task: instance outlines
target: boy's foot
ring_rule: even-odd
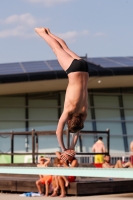
[[[48,35],[49,33],[50,35],[50,29],[49,28],[45,28]]]
[[[50,196],[52,197],[56,197],[57,196],[57,192],[54,191],[52,195]]]
[[[62,198],[66,196],[65,194],[61,194],[62,195],[58,196]]]
[[[45,35],[43,34],[48,34],[46,28],[35,28],[35,32],[40,36],[43,37]]]

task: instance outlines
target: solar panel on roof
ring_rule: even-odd
[[[58,61],[56,60],[49,60],[45,61],[36,61],[28,62],[16,63],[12,63],[0,64],[0,75],[10,75],[15,74],[34,73],[38,72],[63,71]],[[103,70],[106,68],[121,68],[125,67],[131,69],[129,68],[133,67],[133,57],[131,56],[127,57],[105,57],[99,58],[101,57],[95,58],[87,58],[87,61],[94,64],[94,71],[96,70],[95,65],[100,65]]]
[[[108,60],[102,59],[96,59],[98,58],[94,59],[96,58],[93,59],[90,61],[90,59],[88,59],[89,62],[92,62],[97,65],[101,65],[99,66],[107,68],[112,67],[118,67],[122,66],[118,63],[112,62]]]
[[[129,57],[123,57],[125,58],[121,57],[119,58],[115,57],[117,58],[113,58],[111,59],[122,64],[123,65],[127,66],[128,67],[133,66],[133,60],[129,59],[127,58]]]
[[[31,73],[36,72],[49,71],[50,69],[49,68],[44,61],[38,61],[36,62],[22,62],[21,64],[23,68],[24,68],[26,72],[33,72]]]
[[[133,61],[133,57],[129,56],[125,58],[132,59]]]
[[[4,75],[9,74],[17,74],[24,73],[24,71],[21,67],[19,63],[9,63],[5,64],[0,64],[0,74]]]
[[[122,67],[128,67],[133,66],[133,61],[129,60],[125,57],[126,58],[118,57],[120,58],[115,57],[117,58],[109,58],[109,60],[115,63],[117,63]]]
[[[50,61],[46,61],[50,66],[52,69],[53,70],[62,70],[62,69],[58,61],[56,60],[52,60]]]
[[[104,58],[108,64],[109,62],[110,64],[110,68],[112,63],[112,67],[125,67],[126,65],[122,63],[118,60],[114,60],[113,58]]]
[[[113,68],[118,67],[132,67],[133,65],[133,57],[107,57],[105,58],[90,58],[86,59],[90,62],[94,62],[92,63],[102,66],[100,67],[110,68],[108,67],[112,68],[115,67]]]
[[[99,62],[103,62],[106,61],[102,58],[87,58],[88,61],[92,62],[101,63]]]
[[[112,67],[110,68],[115,67],[123,67],[119,64],[117,63],[107,62],[103,62],[105,63],[100,63],[101,66],[105,68],[107,68]]]

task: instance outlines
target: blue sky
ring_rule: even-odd
[[[48,27],[51,31],[64,39],[68,45],[70,49],[80,56],[85,56],[86,53],[88,57],[108,57],[129,56],[133,56],[133,0],[1,0],[0,9],[0,63],[20,62],[27,61],[49,60],[56,58],[49,46],[34,32],[34,27]]]

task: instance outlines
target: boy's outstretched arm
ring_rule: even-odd
[[[45,156],[45,160],[46,160],[44,164],[46,167],[50,162],[50,158],[46,158]]]
[[[59,120],[57,127],[56,133],[58,142],[60,147],[61,147],[62,151],[65,151],[66,150],[63,139],[63,131],[65,124],[67,121],[68,117],[68,113],[64,112],[63,112]]]

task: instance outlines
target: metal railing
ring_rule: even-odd
[[[41,135],[55,135],[55,131],[39,131],[31,130],[33,131],[25,132],[0,132],[1,135],[10,135],[10,145],[11,151],[7,153],[5,153],[1,152],[0,155],[7,155],[11,156],[11,162],[13,165],[14,161],[14,156],[17,155],[21,156],[24,155],[31,156],[32,160],[32,164],[34,164],[38,162],[38,156],[44,154],[45,156],[49,156],[52,160],[55,156],[55,152],[48,153],[46,152],[39,152],[38,147],[39,146],[38,142],[38,136]],[[14,152],[14,137],[15,135],[19,136],[26,135],[31,135],[32,139],[32,146],[31,153],[29,152],[17,152],[19,153]],[[106,154],[110,153],[109,152],[110,147],[109,143],[110,139],[109,134],[109,129],[105,130],[107,131],[81,131],[81,135],[82,133],[86,135],[93,134],[103,134],[107,136],[107,150]],[[88,156],[89,161],[92,158],[89,156],[94,155],[95,155],[95,153],[83,152],[82,151],[82,141],[80,141],[80,136],[79,138],[80,148],[80,152],[77,152],[77,157],[79,160],[79,161],[84,157]],[[62,133],[65,134],[66,134],[66,139],[67,139],[66,143],[67,148],[69,148],[70,140],[70,134],[67,129]]]

